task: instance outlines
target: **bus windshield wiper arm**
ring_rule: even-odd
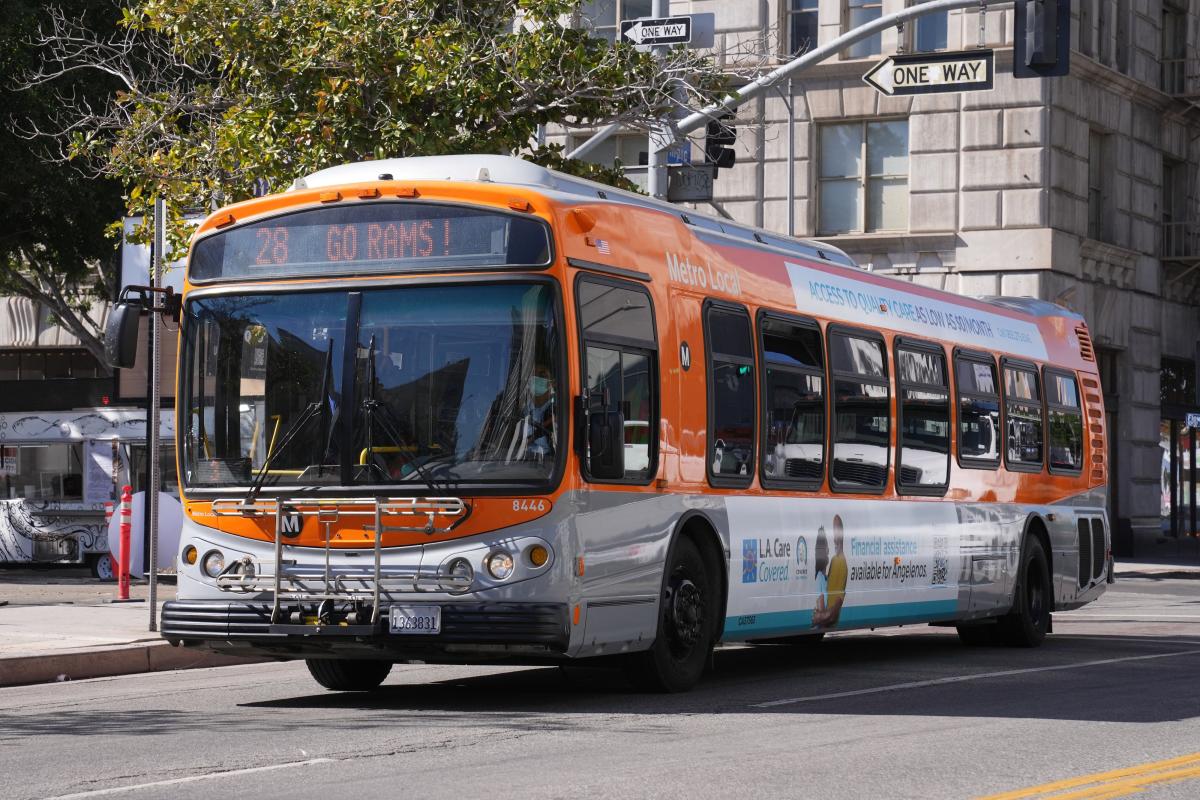
[[[276,447],[268,453],[262,465],[256,474],[243,501],[243,505],[248,506],[254,503],[265,482],[269,469],[278,455],[286,449],[288,445],[307,425],[311,420],[323,417],[328,408],[329,384],[331,369],[333,342],[331,338],[328,346],[321,381],[321,395],[319,399],[308,404],[300,414],[287,429]]]

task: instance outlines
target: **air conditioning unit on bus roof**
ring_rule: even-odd
[[[328,168],[298,179],[292,184],[292,190],[383,180],[416,181],[479,181],[532,186],[569,191],[569,187],[563,185],[562,176],[546,168],[515,157],[495,155],[447,155],[384,159],[346,164]]]

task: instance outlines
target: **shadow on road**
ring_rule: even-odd
[[[17,746],[24,736],[157,735],[187,733],[276,733],[283,730],[327,730],[332,721],[366,730],[444,726],[509,732],[588,729],[596,724],[588,715],[628,716],[627,730],[641,732],[671,725],[666,716],[738,714],[794,714],[883,717],[977,717],[1150,723],[1200,718],[1200,701],[1193,689],[1200,663],[1200,637],[1116,637],[1055,635],[1039,650],[963,647],[953,635],[919,633],[902,635],[831,637],[821,644],[798,647],[775,645],[720,649],[714,658],[714,669],[694,692],[678,695],[636,693],[617,670],[551,667],[513,670],[438,682],[438,666],[397,672],[381,690],[369,694],[316,691],[306,671],[290,668],[276,685],[261,682],[231,683],[229,706],[189,712],[174,709],[78,708],[35,714],[0,714],[0,747]],[[275,699],[238,703],[235,692],[275,695]],[[1035,669],[1042,670],[1006,675],[992,673]],[[791,703],[762,707],[785,699]]]
[[[942,634],[834,637],[818,645],[797,646],[769,645],[718,650],[712,670],[698,689],[683,695],[637,694],[616,669],[549,668],[509,672],[421,684],[389,684],[371,694],[322,693],[244,704],[255,708],[502,714],[512,724],[512,714],[601,713],[673,714],[778,713],[995,717],[1134,722],[1159,722],[1200,717],[1200,700],[1191,689],[1200,663],[1200,647],[1200,637],[1174,637],[1167,644],[1159,637],[1054,637],[1038,650],[963,647],[956,637]],[[916,687],[898,685],[939,679],[959,675],[967,680]],[[1080,666],[1084,663],[1171,653],[1181,655]],[[763,708],[758,705],[782,699],[802,699],[795,703]],[[1028,669],[1043,670],[995,677],[989,673]],[[851,691],[860,695],[812,699]],[[543,728],[548,720],[540,717],[535,727]]]

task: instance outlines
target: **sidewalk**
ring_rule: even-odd
[[[1114,575],[1119,580],[1123,578],[1140,578],[1160,580],[1177,579],[1200,579],[1200,560],[1189,558],[1165,558],[1160,556],[1152,558],[1121,558],[1116,560],[1114,566]]]
[[[149,630],[149,605],[145,602],[114,604],[116,584],[96,582],[77,570],[0,570],[0,686],[5,686],[244,663],[249,660],[174,647]],[[158,602],[175,597],[173,584],[159,584]],[[132,586],[131,596],[145,598],[148,586],[141,580]]]

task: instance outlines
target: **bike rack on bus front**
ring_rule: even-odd
[[[270,590],[273,595],[271,618],[273,632],[311,633],[322,632],[346,635],[363,635],[375,632],[380,618],[380,597],[385,584],[387,588],[454,592],[469,589],[469,581],[449,574],[423,578],[419,565],[415,571],[382,567],[382,539],[384,533],[415,532],[431,535],[450,532],[468,517],[469,509],[462,499],[455,497],[343,498],[307,498],[257,498],[249,502],[239,499],[217,499],[212,502],[212,513],[217,516],[252,517],[274,516],[274,569],[270,579],[256,570],[249,557],[230,563],[216,579],[219,588],[229,591],[253,592]],[[370,625],[280,625],[281,603],[283,599],[299,601],[370,600],[372,604]],[[373,517],[373,526],[363,528],[373,532],[373,567],[369,574],[362,570],[333,569],[331,558],[331,525],[346,516]],[[324,568],[296,565],[290,569],[284,559],[284,520],[294,515],[316,517],[324,529]],[[385,516],[418,517],[424,522],[411,525],[383,525]],[[308,581],[320,579],[325,591],[318,593],[308,591]],[[351,583],[367,584],[369,577],[370,593],[350,589]]]

